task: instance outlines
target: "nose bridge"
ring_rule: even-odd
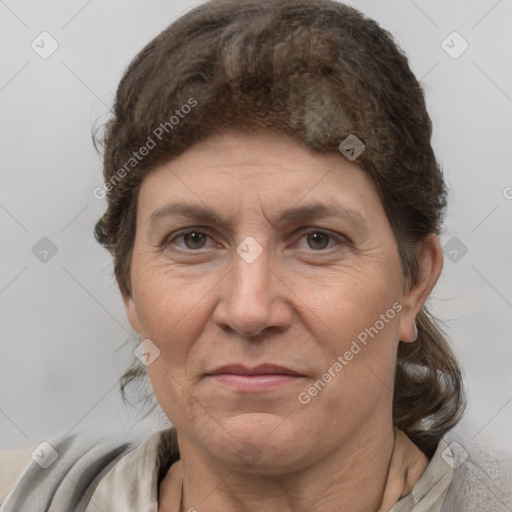
[[[269,227],[265,222],[253,222],[258,215],[258,207],[254,207],[249,213],[251,221],[249,225],[243,224],[244,233],[251,233],[244,237],[236,247],[236,253],[233,257],[234,285],[232,292],[240,295],[237,299],[238,301],[246,299],[250,300],[255,306],[268,300],[268,293],[271,279],[269,275],[270,271],[268,265],[271,258],[270,248],[271,234]]]
[[[260,245],[256,246],[254,242],[248,241],[244,241],[237,249],[237,253],[234,258],[233,267],[233,282],[230,294],[233,301],[240,306],[246,307],[250,304],[253,311],[261,313],[268,305],[272,298],[270,269],[268,268],[269,258],[269,254],[268,250],[264,250]]]
[[[254,240],[245,239],[238,247],[232,261],[233,265],[229,279],[224,286],[216,317],[218,323],[224,324],[243,335],[256,335],[268,327],[283,324],[288,321],[288,315],[282,305],[277,303],[281,299],[277,296],[276,281],[269,267],[269,263],[271,256],[268,250]]]

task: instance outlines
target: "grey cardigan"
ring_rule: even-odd
[[[87,440],[80,436],[72,436],[51,442],[35,452],[34,459],[25,469],[15,486],[0,505],[0,512],[85,512],[96,509],[94,501],[110,494],[110,486],[117,485],[116,492],[125,494],[120,499],[131,508],[117,507],[112,498],[112,503],[98,502],[102,511],[145,512],[156,511],[157,493],[158,484],[165,475],[169,466],[179,458],[176,430],[172,428],[154,434],[143,440],[117,436],[97,441]],[[392,508],[392,512],[512,512],[512,464],[510,456],[496,453],[463,439],[452,436],[441,441],[435,454],[426,470],[409,495],[402,499]],[[132,479],[133,486],[123,487],[124,482]],[[139,493],[145,497],[134,497],[129,493]]]

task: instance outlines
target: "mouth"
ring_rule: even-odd
[[[292,369],[278,365],[270,364],[262,364],[255,367],[248,367],[238,364],[222,366],[204,375],[218,384],[241,392],[253,392],[268,391],[285,385],[289,385],[297,382],[307,377]]]
[[[225,374],[230,375],[251,376],[274,375],[302,376],[299,373],[293,370],[282,366],[271,364],[262,364],[252,368],[250,368],[240,364],[231,364],[222,366],[208,373],[207,375],[216,375]]]

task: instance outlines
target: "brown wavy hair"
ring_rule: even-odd
[[[101,138],[94,136],[96,146],[101,145],[104,152],[104,177],[108,209],[95,226],[95,236],[113,255],[115,277],[123,294],[131,295],[130,266],[134,238],[138,190],[145,175],[155,166],[178,156],[201,140],[227,127],[260,128],[284,132],[319,152],[333,152],[350,133],[356,135],[366,146],[356,163],[373,178],[398,243],[400,259],[407,286],[415,284],[419,276],[415,252],[430,233],[439,234],[446,206],[447,191],[431,145],[432,124],[426,108],[422,87],[411,71],[406,57],[389,32],[351,7],[329,0],[211,0],[185,14],[146,45],[130,63],[119,84],[111,118],[107,121]],[[428,456],[432,454],[440,438],[459,421],[466,404],[460,369],[440,325],[425,306],[417,317],[418,335],[416,343],[399,343],[393,406],[394,424],[411,438]],[[126,386],[146,375],[145,368],[136,361],[120,381],[124,399]],[[152,146],[150,138],[155,144],[142,159],[131,160],[139,148]]]

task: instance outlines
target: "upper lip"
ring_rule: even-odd
[[[227,374],[240,375],[273,375],[277,374],[282,375],[300,375],[299,373],[289,368],[283,366],[272,364],[263,364],[253,367],[248,367],[241,364],[227,364],[219,367],[207,373],[207,375]]]

